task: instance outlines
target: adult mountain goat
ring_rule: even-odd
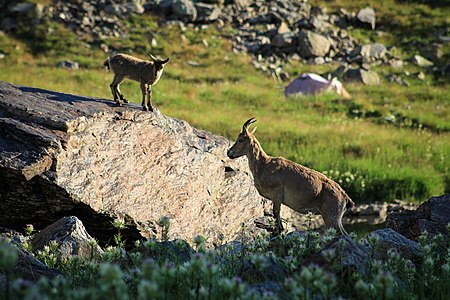
[[[128,101],[121,92],[119,86],[122,81],[126,78],[139,82],[142,94],[142,106],[144,111],[154,111],[151,102],[152,86],[156,84],[162,75],[164,66],[168,63],[169,58],[164,60],[157,58],[150,54],[152,61],[142,60],[129,55],[119,53],[107,59],[104,63],[105,66],[111,69],[114,73],[114,77],[110,86],[113,97],[117,105],[121,105],[120,100],[121,100],[128,104]]]
[[[273,203],[273,213],[276,220],[276,226],[275,233],[278,234],[284,229],[280,217],[281,203],[296,211],[300,211],[303,208],[314,208],[318,210],[322,216],[327,227],[333,227],[344,235],[348,235],[342,224],[342,218],[346,208],[355,205],[345,192],[338,184],[321,173],[281,157],[272,157],[266,154],[258,141],[253,134],[256,128],[251,132],[248,131],[248,127],[255,122],[254,117],[245,122],[235,144],[228,150],[227,154],[229,158],[234,159],[244,155],[248,158],[249,166],[254,178],[254,184],[260,195],[272,201]]]

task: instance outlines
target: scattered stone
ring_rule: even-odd
[[[69,70],[78,70],[79,68],[79,64],[77,62],[64,60],[65,61],[60,61],[57,63],[57,67]]]
[[[328,52],[330,48],[331,44],[330,40],[326,37],[308,30],[300,31],[299,39],[298,44],[299,42],[300,53],[302,56],[307,58],[310,57],[325,56]]]
[[[291,32],[290,28],[289,27],[285,22],[281,22],[280,26],[278,27],[277,32],[278,34],[282,34],[286,33]]]
[[[11,32],[15,30],[17,26],[17,23],[15,19],[11,17],[5,17],[1,22],[1,27],[4,31],[9,32]]]
[[[361,82],[367,85],[379,85],[380,83],[380,79],[378,75],[375,71],[362,69],[363,68],[359,68],[357,69],[348,69],[344,75],[344,78],[349,81],[354,81]]]
[[[369,7],[365,7],[367,8],[362,9],[357,13],[356,18],[357,23],[362,25],[363,26],[367,26],[373,30],[375,29],[376,23],[376,15],[375,11],[371,8]]]
[[[103,251],[89,234],[86,230],[82,222],[76,216],[72,216],[68,217],[65,217],[46,227],[34,236],[31,241],[33,252],[41,250],[52,241],[54,241],[58,244],[60,253],[63,258],[67,258],[74,255],[87,258],[97,255],[103,252]]]
[[[422,204],[414,211],[408,210],[397,213],[392,213],[388,215],[385,224],[388,227],[398,232],[409,239],[416,241],[422,232],[426,231],[432,236],[440,233],[448,236],[447,224],[450,224],[450,194],[445,194],[438,197],[432,197],[427,201]]]
[[[395,74],[390,74],[386,76],[386,79],[390,82],[396,83],[402,86],[409,86],[409,83],[404,79]]]
[[[326,62],[324,58],[325,57],[315,57],[313,61],[315,63],[313,64],[320,65],[325,64]]]
[[[327,245],[317,254],[311,256],[302,263],[303,266],[315,265],[323,268],[328,271],[335,273],[346,272],[357,272],[361,274],[366,274],[367,270],[367,261],[369,258],[369,254],[368,247],[361,246],[348,236],[336,237]],[[337,270],[332,267],[336,263],[341,267]],[[331,252],[335,254],[331,257],[327,254]]]
[[[290,32],[286,32],[284,33],[280,33],[278,34],[272,39],[271,44],[276,47],[282,48],[286,47],[295,46],[296,44],[296,37],[294,33]]]
[[[109,51],[109,46],[107,44],[103,43],[100,45],[100,48],[106,53],[110,52]]]
[[[403,62],[402,60],[394,59],[396,60],[392,60],[390,63],[391,66],[396,69],[402,69],[403,67]]]
[[[12,252],[14,248],[17,254],[17,258],[16,263],[12,269],[12,273],[16,276],[20,277],[25,280],[33,282],[37,282],[41,277],[45,277],[51,279],[55,277],[61,273],[59,271],[48,267],[39,260],[37,258],[20,247],[16,247],[9,245],[4,240],[0,240],[1,247],[10,247]],[[1,272],[0,277],[0,287],[2,282],[2,278],[3,272]]]
[[[194,22],[197,18],[197,10],[193,2],[189,0],[174,0],[171,5],[172,11],[173,14],[179,19],[186,22]]]
[[[375,43],[373,44],[363,45],[360,49],[360,53],[363,58],[363,62],[367,63],[368,62],[372,62],[385,59],[385,58],[387,51],[386,47],[383,44],[379,43]]]
[[[427,47],[426,47],[420,51],[420,54],[427,59],[431,60],[431,61],[436,63],[437,62],[442,58],[443,54],[443,48],[442,44],[438,43],[434,43]]]
[[[212,4],[208,4],[199,2],[195,2],[195,6],[197,13],[196,23],[197,22],[203,22],[207,23],[215,21],[218,19],[221,13],[221,9],[219,6]]]
[[[379,260],[386,261],[388,258],[388,251],[394,251],[400,254],[404,258],[411,260],[414,262],[419,262],[422,258],[423,255],[417,242],[408,239],[402,235],[395,231],[390,228],[380,229],[370,233],[367,237],[369,239],[374,236],[378,237],[378,241],[375,246],[374,253],[374,258]]]
[[[421,67],[429,67],[433,66],[433,63],[425,58],[419,55],[415,55],[413,59],[413,63],[418,66]]]
[[[4,53],[0,53],[0,59],[4,59],[5,58],[5,54]]]
[[[19,3],[13,4],[8,6],[8,11],[13,14],[24,16],[33,19],[37,18],[38,19],[42,18],[44,14],[44,7],[42,4],[38,3],[31,3],[21,2],[23,3]]]
[[[103,10],[109,15],[116,16],[121,18],[129,15],[138,14],[143,14],[145,11],[144,7],[139,3],[135,1],[131,2],[129,2],[122,4],[118,4],[114,3],[106,6]],[[95,11],[95,8],[92,6],[85,10],[90,11],[91,11],[91,13]],[[86,3],[82,5],[91,5],[88,3]]]
[[[424,81],[426,77],[424,72],[420,71],[421,72],[416,73],[416,76],[419,80]]]

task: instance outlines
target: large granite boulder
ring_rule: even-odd
[[[447,226],[450,222],[450,194],[445,194],[438,197],[432,197],[427,201],[423,203],[415,210],[406,210],[402,212],[392,213],[388,215],[385,224],[386,226],[391,228],[409,239],[417,241],[420,234],[425,231],[432,236],[440,233],[448,236]]]
[[[127,227],[120,232],[129,241],[158,233],[157,221],[164,215],[170,218],[169,238],[175,237],[189,240],[196,234],[208,236],[212,241],[217,235],[227,240],[234,238],[243,223],[263,214],[264,210],[261,198],[254,187],[246,159],[228,160],[226,150],[231,146],[231,142],[222,137],[191,127],[187,122],[167,117],[156,111],[152,113],[142,112],[137,103],[115,108],[112,101],[74,95],[0,82],[0,191],[0,226],[19,230],[32,223],[37,230],[42,229],[64,216],[76,216],[81,220],[90,234],[101,241],[108,242],[118,232],[112,225],[113,220],[121,218]]]

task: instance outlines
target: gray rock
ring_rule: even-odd
[[[393,59],[395,60],[390,61],[390,64],[393,68],[398,69],[402,69],[403,67],[403,61],[398,59]]]
[[[289,27],[285,22],[281,22],[277,29],[277,33],[279,34],[283,34],[286,33],[291,32],[290,28]]]
[[[254,3],[254,0],[232,0],[236,6],[240,9],[246,8],[250,6]]]
[[[218,5],[195,2],[195,7],[197,11],[197,17],[196,21],[199,22],[211,22],[216,21],[219,17],[221,13],[221,9]]]
[[[386,79],[390,82],[396,83],[403,86],[409,86],[409,83],[404,79],[395,74],[390,74],[386,76]]]
[[[140,1],[134,1],[126,3],[125,4],[125,5],[130,12],[141,15],[142,14],[145,12],[144,6],[142,5]]]
[[[373,30],[375,29],[376,23],[376,16],[375,12],[372,8],[368,7],[367,7],[363,9],[362,9],[357,13],[356,17],[357,23],[358,23],[364,26],[368,26]]]
[[[375,71],[362,69],[363,68],[359,68],[357,69],[348,69],[344,75],[344,78],[348,81],[352,81],[361,82],[367,85],[379,85],[380,83],[380,79],[378,75]]]
[[[434,43],[427,47],[426,47],[420,51],[420,54],[427,59],[428,59],[434,62],[438,62],[443,56],[443,48],[442,44],[436,43]]]
[[[424,72],[421,71],[417,73],[416,76],[419,80],[424,81],[426,77]]]
[[[213,236],[220,234],[227,240],[234,238],[241,228],[241,224],[264,214],[264,206],[251,178],[246,159],[229,160],[225,153],[232,143],[225,138],[191,127],[187,122],[167,117],[157,111],[153,113],[143,112],[138,104],[131,103],[123,107],[115,107],[112,100],[85,97],[0,82],[0,127],[0,192],[2,196],[0,226],[21,229],[31,222],[36,229],[41,229],[60,219],[61,215],[75,215],[81,220],[89,233],[101,242],[107,242],[118,231],[110,224],[116,217],[122,217],[127,227],[121,232],[124,238],[131,242],[136,239],[152,236],[161,229],[155,225],[162,215],[170,218],[169,239],[174,237],[190,240],[194,235]]]
[[[92,257],[104,251],[95,243],[92,243],[93,239],[86,230],[82,222],[75,216],[61,218],[61,219],[43,229],[32,238],[31,242],[34,252],[41,250],[52,241],[56,241],[59,246],[59,250],[62,257],[65,258],[75,255],[82,257]]]
[[[20,247],[14,246],[8,243],[4,240],[0,239],[0,247],[16,253],[16,262],[12,269],[12,273],[16,276],[28,281],[36,282],[42,277],[53,278],[60,274],[59,271],[48,267],[39,260],[37,258]],[[0,276],[0,287],[2,286],[3,280],[2,276]],[[3,269],[1,274],[3,276]]]
[[[438,197],[432,197],[427,201],[423,203],[414,211],[410,210],[394,213],[388,215],[385,224],[388,227],[398,232],[409,239],[416,241],[422,232],[427,231],[432,236],[440,233],[448,236],[447,226],[450,222],[450,194],[445,194]]]
[[[383,44],[379,43],[375,43],[373,44],[363,45],[360,50],[360,54],[362,55],[364,63],[365,62],[373,62],[375,61],[384,59],[386,55],[387,51],[386,47]]]
[[[146,11],[153,10],[157,11],[159,13],[166,14],[164,15],[169,15],[171,12],[171,7],[174,0],[158,0],[154,1],[150,1],[144,4],[144,8]]]
[[[195,6],[193,2],[189,0],[173,0],[171,6],[173,15],[177,17],[179,19],[188,22],[192,22],[196,21],[197,17],[197,11]]]
[[[378,241],[375,247],[374,252],[374,258],[379,260],[386,261],[388,258],[388,251],[395,251],[401,255],[404,258],[411,260],[415,262],[419,262],[423,255],[418,243],[407,238],[395,231],[390,228],[380,229],[370,233],[367,238],[374,236],[378,237]]]
[[[295,46],[297,41],[296,40],[295,33],[291,32],[285,32],[287,33],[283,33],[275,35],[276,36],[272,39],[271,44],[276,47],[282,48],[286,47]]]
[[[369,248],[358,244],[352,238],[345,236],[343,237],[336,237],[325,246],[323,248],[318,254],[313,255],[305,260],[302,264],[306,266],[312,265],[316,265],[321,267],[328,271],[335,273],[348,272],[357,272],[362,274],[366,274],[368,265],[367,262],[369,258]],[[334,256],[332,258],[328,258],[328,253],[334,252]],[[332,268],[335,264],[339,265],[338,269]]]
[[[44,13],[44,6],[41,4],[35,3],[31,3],[21,2],[23,3],[19,3],[13,4],[8,6],[8,10],[11,14],[15,14],[21,16],[25,16],[33,19],[34,18],[42,18]]]
[[[299,45],[299,51],[302,56],[306,58],[313,57],[321,56],[325,56],[328,52],[330,48],[331,44],[330,40],[326,37],[322,35],[314,33],[314,32],[306,30],[302,30],[299,35],[298,43]]]
[[[418,66],[421,67],[429,67],[433,66],[433,63],[425,58],[419,55],[415,55],[413,58],[413,63]]]
[[[19,247],[23,247],[22,246],[23,243],[27,242],[27,238],[20,233],[14,230],[9,229],[1,227],[0,228],[0,241],[4,240]]]
[[[78,70],[79,68],[79,64],[77,62],[64,60],[65,61],[60,61],[57,63],[57,67],[69,70]]]
[[[6,31],[7,32],[11,32],[15,30],[17,26],[17,23],[15,19],[11,17],[5,17],[1,22],[1,26],[2,30]]]

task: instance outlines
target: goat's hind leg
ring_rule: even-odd
[[[273,234],[276,235],[280,234],[284,229],[281,219],[281,204],[283,203],[283,199],[284,195],[283,192],[279,192],[281,193],[276,193],[277,196],[273,199],[272,198],[273,210],[273,214],[276,222],[276,226],[274,231]]]
[[[325,223],[328,228],[335,228],[336,232],[342,235],[348,235],[344,228],[342,224],[342,219],[345,212],[345,203],[338,202],[335,198],[330,199],[330,197],[327,202],[326,200],[322,206],[321,206],[319,210]]]

